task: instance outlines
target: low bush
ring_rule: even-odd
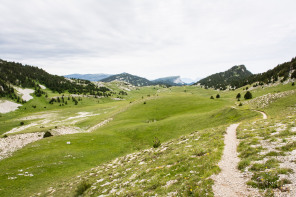
[[[8,137],[5,133],[2,137],[3,138],[7,138]]]
[[[78,185],[78,186],[76,190],[75,197],[82,196],[85,191],[92,186],[91,185],[91,184],[88,183],[84,181],[82,182]]]
[[[44,138],[54,136],[48,131],[46,131],[43,137]]]
[[[156,136],[153,141],[153,147],[156,148],[160,146],[161,145],[160,141]]]

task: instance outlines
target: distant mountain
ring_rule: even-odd
[[[113,75],[104,79],[100,80],[100,81],[105,82],[109,82],[117,80],[119,81],[123,81],[131,84],[135,86],[147,86],[152,85],[154,84],[150,81],[148,79],[133,75],[132,75],[128,73],[120,73],[122,74]]]
[[[73,74],[65,75],[63,76],[67,78],[82,79],[92,81],[99,81],[108,77],[113,76],[110,74],[105,74],[102,73],[98,74]]]
[[[182,81],[188,85],[191,85],[200,80],[202,78],[197,78],[193,80],[194,79],[188,78],[181,78]]]
[[[185,83],[181,80],[180,76],[171,76],[169,77],[159,78],[152,81],[153,83],[158,84],[164,84],[172,86],[176,86],[185,85]]]
[[[217,73],[200,80],[195,84],[198,84],[203,85],[203,86],[212,88],[217,89],[225,90],[227,86],[236,87],[241,87],[243,84],[245,79],[246,79],[251,76],[252,76],[252,73],[246,69],[247,68],[243,65],[238,65],[240,66],[234,66],[230,69],[224,72]]]

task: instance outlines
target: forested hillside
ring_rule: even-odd
[[[14,92],[13,85],[25,88],[31,88],[40,89],[39,84],[45,85],[48,88],[55,92],[62,93],[66,91],[70,93],[77,94],[95,94],[101,90],[89,81],[85,80],[69,80],[63,77],[55,75],[52,75],[41,69],[37,67],[27,65],[23,65],[20,63],[11,62],[0,60],[0,76],[1,74],[0,83],[0,97],[11,97],[12,99],[16,96]]]
[[[291,58],[293,59],[289,62],[287,62],[280,64],[274,68],[269,70],[266,72],[258,74],[253,75],[244,80],[244,84],[251,84],[257,82],[262,85],[263,84],[273,83],[279,80],[282,82],[288,79],[289,78],[296,78],[296,58]]]
[[[257,74],[253,74],[247,70],[245,65],[235,66],[228,70],[224,72],[214,74],[199,81],[194,85],[199,84],[207,88],[211,88],[224,90],[228,87],[234,89],[241,87],[245,85],[250,85],[254,83],[254,86],[267,84],[274,83],[278,81],[283,82],[288,79],[292,79],[296,78],[296,58],[292,58],[291,61],[280,64],[274,68],[267,71],[263,73]]]
[[[240,66],[235,66],[228,70],[227,71],[214,74],[201,80],[196,83],[204,86],[207,88],[211,88],[224,90],[229,86],[236,88],[243,86],[244,80],[245,79],[252,75],[252,73],[246,69],[247,68],[243,65],[238,65]]]

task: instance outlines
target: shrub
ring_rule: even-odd
[[[24,122],[20,122],[20,125],[24,125]]]
[[[3,138],[7,138],[8,136],[6,134],[1,137]]]
[[[239,92],[236,97],[237,100],[239,101],[241,97],[241,94]]]
[[[88,183],[84,181],[82,182],[78,185],[78,186],[76,190],[75,197],[81,196],[87,189],[91,187],[91,184]]]
[[[44,138],[54,136],[48,131],[46,131],[43,137]]]
[[[252,93],[249,91],[248,90],[244,96],[244,97],[247,101],[247,99],[252,99]]]
[[[153,147],[156,148],[160,146],[161,145],[160,141],[156,136],[153,141]]]
[[[239,106],[240,106],[244,105],[240,102]]]
[[[214,99],[213,95],[212,97],[211,95],[210,99]]]
[[[220,98],[220,95],[218,94],[217,93],[216,98]]]
[[[292,85],[293,86],[296,84],[293,82]]]
[[[200,149],[195,149],[193,154],[196,156],[202,156],[206,154],[208,152],[206,150],[202,149],[198,148]]]
[[[145,100],[143,104],[146,104],[146,102]]]

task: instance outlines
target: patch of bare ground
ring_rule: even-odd
[[[243,174],[238,171],[237,167],[239,160],[237,153],[237,146],[238,142],[236,136],[236,130],[239,124],[233,124],[227,128],[227,132],[224,141],[225,145],[223,155],[221,160],[218,165],[221,169],[221,173],[212,177],[215,182],[213,189],[215,196],[222,197],[229,196],[227,197],[244,196],[258,196],[259,194],[253,189],[247,187],[246,182],[247,181],[244,177]]]
[[[45,133],[25,133],[27,134],[22,134],[9,136],[5,138],[0,138],[0,160],[4,159],[5,158],[10,157],[12,153],[22,148],[28,144],[34,142],[43,138],[43,134]]]
[[[18,107],[22,106],[23,105],[19,104],[9,101],[0,101],[0,113],[8,113],[14,111],[18,109]]]

